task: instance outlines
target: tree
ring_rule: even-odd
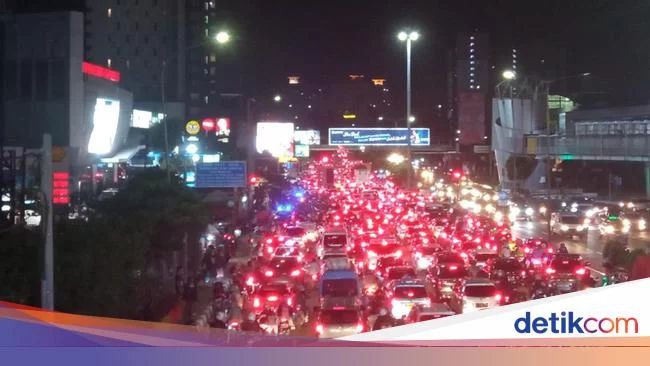
[[[16,227],[0,234],[0,300],[33,306],[40,306],[40,276],[43,266],[43,240],[39,232],[35,232],[21,227]]]

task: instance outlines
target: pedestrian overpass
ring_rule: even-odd
[[[575,122],[575,129],[571,134],[563,135],[527,135],[525,140],[527,153],[535,156],[540,159],[551,158],[562,160],[589,160],[612,161],[627,161],[650,162],[650,120],[634,120],[630,121],[596,122]]]

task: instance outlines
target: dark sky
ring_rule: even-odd
[[[404,74],[404,48],[394,37],[401,27],[410,26],[419,30],[423,37],[413,49],[414,109],[443,102],[445,86],[445,53],[451,47],[456,32],[476,29],[489,33],[493,50],[509,49],[513,43],[522,46],[538,42],[552,41],[564,45],[567,51],[566,75],[591,71],[593,81],[600,82],[602,88],[611,91],[610,100],[618,104],[644,103],[650,99],[650,0],[423,0],[375,1],[351,0],[217,0],[224,28],[230,29],[238,38],[230,52],[244,60],[247,83],[260,91],[272,90],[274,85],[286,82],[287,75],[298,74],[304,78],[321,77],[340,77],[352,73],[383,76],[389,79],[398,93],[403,86]],[[84,0],[12,0],[29,5],[32,9],[44,6],[63,8],[68,3],[79,6]]]
[[[395,83],[403,80],[404,47],[395,40],[395,33],[404,26],[416,27],[424,36],[414,47],[414,91],[418,90],[414,108],[428,101],[436,102],[444,96],[445,51],[450,48],[456,32],[476,29],[490,33],[493,49],[510,48],[513,43],[523,45],[533,42],[553,41],[566,45],[567,73],[591,72],[594,79],[605,81],[614,92],[613,101],[630,103],[649,101],[650,91],[650,0],[555,0],[531,1],[497,0],[361,1],[357,0],[341,1],[235,0],[220,3],[229,10],[222,15],[229,20],[224,24],[247,40],[256,57],[251,57],[260,82],[264,79],[283,82],[288,74],[308,76],[337,76],[355,73],[386,76]]]

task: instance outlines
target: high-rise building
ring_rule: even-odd
[[[133,92],[136,102],[157,102],[162,100],[162,72],[165,67],[165,101],[183,101],[185,94],[185,16],[186,3],[182,0],[86,0],[86,25],[85,38],[86,60],[119,71],[122,76],[122,86]]]
[[[490,88],[489,77],[489,38],[487,34],[476,32],[458,33],[455,49],[455,88],[453,95],[455,94],[457,127],[457,142],[461,145],[471,145],[484,143],[486,135],[486,96]]]

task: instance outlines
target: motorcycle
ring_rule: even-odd
[[[281,318],[279,323],[278,326],[278,334],[281,335],[289,335],[292,330],[295,330],[295,327],[290,324],[289,319],[285,318]]]
[[[275,335],[279,334],[279,319],[277,315],[268,315],[262,314],[258,319],[258,323],[263,330],[266,334]]]

